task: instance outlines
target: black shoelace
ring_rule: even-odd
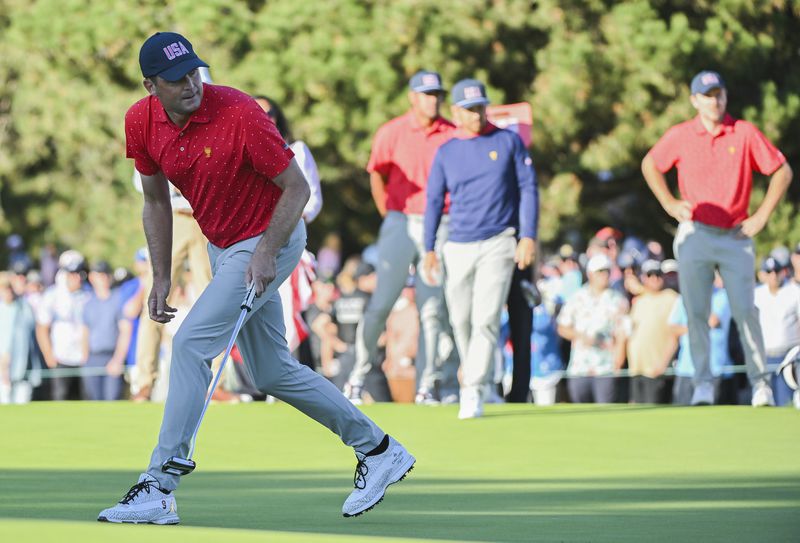
[[[366,476],[369,470],[367,464],[363,459],[359,459],[355,470],[354,479],[354,487],[358,489],[364,489],[366,486]]]
[[[153,481],[143,481],[132,486],[125,496],[121,499],[119,503],[124,504],[128,504],[140,494],[144,489],[149,495],[151,487],[157,488]]]

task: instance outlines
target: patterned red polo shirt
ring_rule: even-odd
[[[785,158],[753,124],[726,115],[719,133],[714,136],[707,131],[698,117],[674,126],[668,130],[649,152],[658,170],[664,173],[673,167],[677,167],[679,187],[682,198],[693,205],[693,220],[721,228],[732,228],[747,218],[752,186],[752,171],[770,176],[785,162]]]
[[[264,232],[269,224],[273,211],[282,191],[272,180],[287,168],[294,155],[283,140],[273,122],[251,97],[233,88],[204,84],[202,103],[182,128],[171,121],[157,98],[150,95],[135,103],[125,115],[127,157],[134,159],[136,168],[142,174],[151,176],[161,170],[191,204],[194,216],[204,234],[213,244],[223,248]]]

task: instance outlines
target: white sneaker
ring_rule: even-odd
[[[714,388],[712,383],[702,383],[695,386],[691,401],[691,406],[714,405]]]
[[[344,387],[344,394],[347,399],[354,405],[363,405],[363,399],[362,395],[363,387],[362,385],[357,385],[347,382]]]
[[[102,522],[165,525],[179,523],[176,501],[173,493],[162,491],[157,480],[148,474],[143,472],[140,476],[138,481],[115,506],[101,511],[97,520]]]
[[[765,407],[769,406],[774,407],[775,403],[772,390],[770,386],[764,382],[762,382],[755,385],[753,389],[751,404],[754,407]]]
[[[413,468],[416,460],[406,449],[389,435],[389,444],[387,450],[381,454],[372,456],[367,456],[357,452],[356,456],[358,460],[355,472],[354,483],[355,488],[343,504],[342,512],[344,517],[357,516],[368,511],[382,501],[388,486],[402,480]]]
[[[481,395],[480,387],[472,387],[468,388],[464,387],[461,391],[460,406],[458,417],[461,420],[481,417],[483,414],[483,401]]]
[[[793,397],[793,403],[795,408],[800,409],[800,390],[798,390],[794,392]]]

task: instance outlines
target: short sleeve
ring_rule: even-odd
[[[753,167],[758,172],[764,175],[770,175],[776,171],[786,160],[784,156],[766,137],[758,128],[751,124],[747,123],[749,127],[748,145]]]
[[[649,152],[648,155],[653,159],[655,166],[660,172],[665,173],[674,167],[677,163],[679,158],[680,142],[680,136],[679,127],[676,126],[669,129],[656,143]]]
[[[675,301],[672,308],[668,318],[668,325],[686,325],[686,320],[684,316],[684,312],[682,298],[678,297]]]
[[[35,318],[37,324],[47,326],[51,324],[53,320],[53,313],[52,306],[53,302],[52,291],[50,292],[46,292],[43,296],[40,303],[37,308]]]
[[[562,309],[557,319],[557,324],[560,326],[573,327],[575,324],[575,309],[577,302],[577,296],[572,296],[567,302]]]
[[[243,131],[245,149],[254,170],[268,178],[273,179],[282,173],[289,165],[294,155],[289,146],[283,139],[274,123],[254,100],[250,100],[243,107],[240,119],[241,127]]]
[[[126,156],[134,160],[136,170],[145,175],[154,175],[161,169],[149,154],[145,142],[145,129],[148,121],[144,102],[140,101],[129,109],[125,117],[126,152]]]
[[[366,168],[369,173],[377,173],[384,177],[388,176],[394,164],[393,160],[392,151],[393,147],[391,139],[391,132],[388,125],[383,125],[376,133],[373,139],[370,157]]]
[[[711,311],[720,321],[725,322],[731,318],[731,310],[726,291],[716,292],[712,297]]]

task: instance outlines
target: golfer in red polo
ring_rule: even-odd
[[[248,284],[254,281],[258,297],[236,341],[254,381],[262,391],[283,400],[330,429],[357,452],[355,487],[342,508],[345,516],[361,515],[381,500],[388,485],[400,480],[413,466],[416,459],[349,402],[330,381],[292,359],[286,343],[283,314],[277,289],[297,265],[307,239],[301,215],[309,196],[309,187],[289,148],[266,113],[252,98],[235,89],[202,83],[197,68],[207,65],[196,56],[187,38],[175,33],[156,33],[145,42],[140,51],[140,64],[149,96],[132,105],[125,117],[127,153],[142,176],[144,199],[143,221],[153,267],[153,288],[147,301],[153,321],[170,322],[176,310],[166,304],[170,288],[172,217],[167,179],[173,182],[190,203],[197,221],[208,240],[213,279],[186,317],[173,341],[169,388],[161,430],[147,470],[115,506],[101,512],[97,520],[110,522],[168,524],[179,523],[174,493],[180,477],[162,472],[162,463],[173,456],[186,458],[212,375],[211,360],[223,350],[232,334]]]
[[[665,210],[680,223],[673,245],[678,260],[680,288],[687,310],[690,351],[695,368],[693,405],[706,405],[715,402],[709,360],[709,314],[715,268],[720,270],[731,305],[732,315],[738,326],[753,392],[752,406],[774,405],[757,309],[754,304],[754,280],[755,258],[753,237],[761,231],[791,182],[792,172],[785,158],[753,124],[726,114],[727,90],[721,75],[712,71],[702,71],[691,82],[691,103],[697,111],[697,117],[670,128],[645,157],[642,163],[642,171],[649,186]],[[751,193],[753,171],[771,176],[766,196],[753,215],[748,215]],[[664,173],[677,167],[680,199],[674,197],[667,186]]]

